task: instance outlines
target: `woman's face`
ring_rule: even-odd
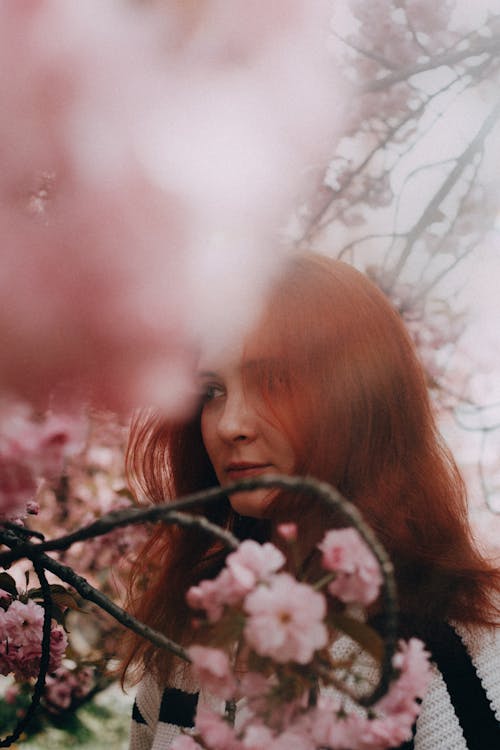
[[[224,364],[211,362],[209,357],[201,358],[199,369],[200,383],[204,397],[201,418],[201,429],[203,442],[221,487],[248,478],[274,473],[290,474],[294,471],[295,458],[290,441],[283,429],[271,416],[251,370],[258,367],[258,361],[243,360],[243,348],[237,354],[224,359]],[[240,492],[232,495],[229,499],[234,510],[241,515],[256,517],[264,517],[268,506],[277,490],[264,488],[250,492]]]

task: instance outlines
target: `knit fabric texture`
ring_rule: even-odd
[[[151,674],[146,674],[138,687],[132,720],[130,750],[167,750],[183,726],[189,726],[198,698],[196,688],[183,677],[174,678],[172,686],[167,688],[160,687]],[[441,673],[433,665],[433,677],[423,702],[417,725],[415,740],[415,750],[468,750],[459,721],[456,715]],[[493,631],[482,628],[467,628],[463,626],[454,626],[466,647],[486,693],[493,712],[500,724],[500,630]],[[341,638],[334,648],[338,656],[348,645]],[[202,693],[199,698],[200,702],[214,704],[213,698]]]

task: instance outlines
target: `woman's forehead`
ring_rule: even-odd
[[[274,366],[279,362],[279,354],[271,352],[264,342],[260,345],[253,340],[249,342],[245,341],[236,345],[232,345],[216,351],[202,351],[198,363],[198,373],[207,374],[230,370],[248,374]]]

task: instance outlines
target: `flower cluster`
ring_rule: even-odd
[[[0,520],[14,520],[25,517],[27,513],[36,513],[38,508],[35,498],[41,478],[53,479],[62,473],[65,459],[77,452],[83,446],[84,428],[83,420],[69,415],[49,413],[37,419],[28,405],[20,402],[3,400],[0,404]]]
[[[301,581],[283,570],[285,557],[274,545],[245,541],[227,558],[226,565],[216,578],[190,588],[187,597],[189,605],[204,614],[206,633],[203,645],[192,645],[188,651],[194,675],[203,690],[223,701],[235,701],[238,709],[234,727],[220,711],[200,700],[194,730],[181,735],[174,741],[173,750],[299,750],[341,750],[356,748],[363,750],[381,750],[409,739],[430,674],[428,655],[420,641],[401,642],[393,660],[393,677],[387,692],[367,711],[362,708],[353,685],[362,681],[353,668],[354,661],[335,654],[340,629],[355,642],[360,626],[366,635],[372,628],[352,618],[347,607],[354,603],[366,606],[376,600],[382,582],[378,564],[372,552],[353,529],[330,530],[319,545],[325,575],[315,583]],[[281,536],[294,545],[296,536],[287,525]]]
[[[78,701],[88,694],[92,687],[94,680],[94,670],[90,667],[84,667],[74,670],[62,665],[48,675],[46,680],[44,696],[44,703],[52,713],[56,713],[62,710],[69,708],[74,701]]]
[[[5,675],[13,673],[17,680],[26,680],[38,674],[42,652],[42,633],[44,617],[44,608],[30,599],[25,603],[19,600],[13,600],[6,610],[0,609],[0,674]],[[67,638],[63,628],[53,621],[51,626],[49,671],[53,672],[59,667],[67,646]]]

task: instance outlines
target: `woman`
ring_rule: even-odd
[[[140,493],[155,502],[247,477],[276,473],[310,475],[329,482],[355,503],[385,546],[395,563],[404,635],[418,634],[432,647],[439,665],[416,727],[415,749],[466,750],[481,732],[476,726],[470,729],[456,693],[452,677],[443,679],[447,663],[457,666],[461,642],[465,642],[479,677],[457,678],[455,683],[479,690],[475,710],[482,704],[486,717],[481,723],[498,730],[500,715],[500,662],[498,637],[500,574],[475,547],[468,523],[464,486],[454,463],[440,439],[432,415],[424,374],[403,324],[383,294],[361,274],[348,265],[313,254],[295,256],[273,290],[268,307],[255,329],[236,351],[201,356],[199,377],[202,396],[196,413],[184,423],[167,424],[151,417],[137,421],[133,428],[128,463]],[[137,563],[129,606],[145,621],[185,645],[193,639],[185,592],[190,585],[217,573],[224,559],[216,545],[203,533],[160,526]],[[143,677],[135,707],[132,749],[168,747],[177,725],[189,725],[196,698],[187,671],[171,656],[132,636],[127,663]],[[276,520],[298,520],[303,556],[313,549],[323,529],[336,523],[310,501],[269,490],[259,490],[253,493],[241,492],[205,511],[208,517],[244,538],[272,539]],[[445,625],[452,621],[461,639]],[[465,651],[465,671],[472,664]]]

